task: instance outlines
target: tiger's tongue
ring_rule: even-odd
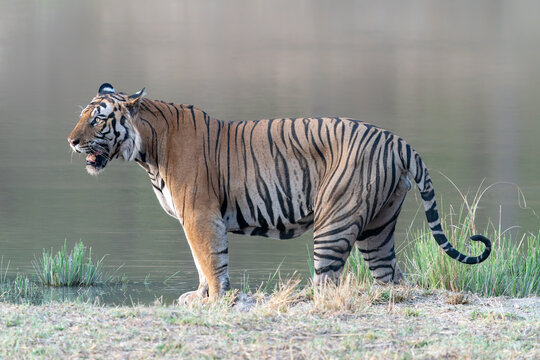
[[[91,162],[96,162],[96,158],[101,155],[102,155],[103,152],[101,151],[99,151],[95,153],[91,153],[87,155],[86,160],[86,161]]]

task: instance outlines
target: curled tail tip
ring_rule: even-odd
[[[483,254],[476,258],[478,263],[482,262],[488,258],[491,252],[491,242],[489,239],[482,235],[474,235],[469,238],[474,241],[478,241],[482,242],[485,246],[486,247],[483,253]]]
[[[470,237],[471,240],[475,241],[479,241],[483,243],[488,249],[491,249],[491,242],[489,239],[482,235],[477,234]]]

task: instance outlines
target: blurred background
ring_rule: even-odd
[[[44,248],[57,250],[66,240],[69,247],[79,239],[93,248],[97,260],[107,253],[106,263],[113,269],[124,263],[122,270],[135,283],[149,276],[155,287],[135,297],[144,303],[162,295],[172,298],[197,286],[197,274],[181,226],[161,209],[145,172],[134,163],[112,162],[100,177],[89,176],[84,169],[84,157],[70,152],[66,138],[77,121],[81,109],[92,99],[101,83],[110,81],[117,89],[131,94],[145,86],[149,97],[198,106],[217,119],[230,120],[312,116],[346,116],[374,123],[405,138],[422,156],[432,173],[440,209],[461,205],[460,195],[445,176],[451,179],[462,192],[474,194],[480,185],[507,182],[519,185],[527,201],[525,209],[515,185],[497,184],[484,195],[478,213],[478,226],[484,229],[490,220],[517,233],[538,232],[540,204],[539,168],[540,102],[540,1],[311,1],[135,1],[3,0],[0,4],[0,256],[10,261],[10,271],[32,272],[31,262]],[[310,235],[287,241],[230,235],[231,279],[236,287],[246,278],[255,286],[280,267],[282,275],[298,270],[306,279],[311,246]],[[410,192],[397,228],[398,241],[403,241],[407,229],[425,223],[417,190]]]

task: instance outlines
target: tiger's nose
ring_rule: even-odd
[[[79,144],[80,140],[81,139],[75,138],[76,139],[70,138],[67,139],[70,144],[74,147],[78,144]]]

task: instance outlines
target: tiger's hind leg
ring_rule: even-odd
[[[394,192],[376,216],[367,226],[357,239],[356,244],[368,266],[374,279],[379,282],[384,283],[399,283],[404,281],[404,276],[397,263],[394,246],[394,234],[395,228],[400,211],[408,190],[412,187],[411,183],[407,177],[402,175]]]
[[[316,217],[314,224],[314,273],[313,284],[319,285],[329,281],[333,282],[337,282],[354,243],[360,231],[361,224],[345,214],[337,211],[330,217],[321,220],[321,217]]]

